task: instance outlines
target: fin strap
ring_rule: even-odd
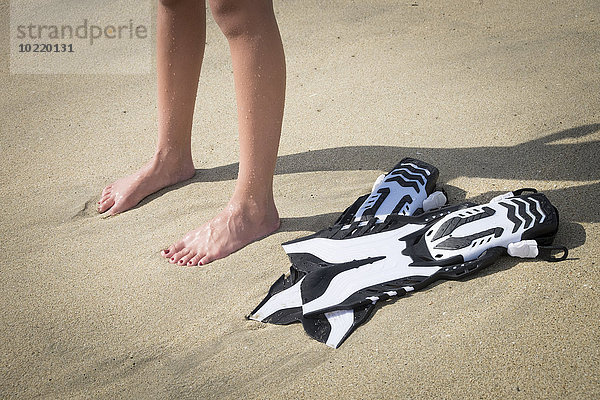
[[[545,260],[551,262],[557,262],[565,260],[568,256],[568,251],[567,247],[563,246],[538,246],[540,257]],[[560,251],[562,253],[559,257]]]

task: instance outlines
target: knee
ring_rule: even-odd
[[[164,7],[171,8],[175,6],[190,0],[159,0],[160,4]]]
[[[229,39],[245,35],[251,35],[255,28],[259,28],[262,22],[261,19],[269,15],[269,8],[270,1],[242,0],[209,0],[211,11],[214,19],[225,36]]]
[[[243,5],[244,1],[230,0],[211,0],[209,2],[212,14],[215,21],[223,33],[228,39],[239,36],[244,33],[248,11]]]

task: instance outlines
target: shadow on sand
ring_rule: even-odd
[[[278,157],[276,175],[324,171],[387,170],[405,156],[419,154],[417,157],[438,167],[442,181],[448,181],[458,177],[490,178],[511,180],[546,181],[569,181],[582,182],[578,185],[544,192],[561,212],[562,222],[559,235],[567,240],[569,248],[581,245],[585,240],[585,231],[571,226],[575,222],[600,222],[600,209],[594,201],[600,197],[600,141],[588,137],[600,131],[600,124],[591,124],[568,129],[523,143],[512,146],[457,148],[422,148],[391,146],[354,146],[324,149],[282,156]],[[238,163],[206,169],[199,169],[193,178],[153,194],[140,203],[138,207],[168,192],[193,183],[233,180],[237,177]],[[337,212],[304,217],[282,218],[283,231],[316,231],[330,225],[337,217]],[[464,190],[446,185],[452,204],[465,200]],[[468,200],[483,204],[500,192],[489,192]],[[348,204],[355,200],[350,198]]]

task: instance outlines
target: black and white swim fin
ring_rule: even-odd
[[[523,195],[511,195],[498,198],[484,205],[465,204],[411,217],[389,216],[383,224],[375,225],[367,232],[358,235],[349,231],[344,241],[334,239],[339,233],[326,230],[315,234],[311,240],[289,244],[287,248],[288,253],[309,254],[330,266],[314,270],[304,278],[301,284],[302,308],[305,317],[318,314],[363,306],[420,289],[439,279],[457,279],[477,271],[491,264],[500,256],[507,253],[507,248],[524,247],[514,244],[524,244],[531,249],[551,244],[558,228],[558,211],[543,194],[536,193]],[[536,251],[531,250],[525,256],[537,256]]]
[[[377,204],[375,185],[372,195],[360,198],[342,214],[334,226],[304,238],[285,243],[284,248],[292,261],[291,274],[275,283],[266,298],[249,317],[266,322],[287,323],[301,320],[306,331],[310,336],[333,347],[338,347],[356,327],[365,321],[378,301],[416,291],[439,279],[458,279],[488,266],[503,254],[521,257],[536,257],[540,254],[552,262],[567,258],[567,248],[550,246],[558,228],[558,212],[545,196],[527,188],[497,197],[484,206],[467,203],[412,217],[395,214],[377,213],[377,207],[364,218],[368,199],[374,200],[369,205]],[[553,257],[551,251],[563,251],[562,257]],[[394,211],[404,214],[400,206]],[[524,190],[535,193],[523,195]],[[384,204],[385,198],[378,205]]]
[[[443,193],[434,191],[439,172],[436,168],[422,161],[405,157],[389,174],[380,176],[374,185],[371,194],[359,197],[349,208],[345,210],[333,226],[338,232],[343,228],[355,230],[366,231],[376,224],[383,222],[388,215],[411,215],[426,209],[436,208],[445,204],[446,198]],[[328,345],[335,347],[349,334],[349,330],[355,321],[365,319],[372,310],[371,306],[362,307],[313,316],[309,321],[302,316],[302,301],[300,293],[301,282],[307,273],[329,265],[307,253],[302,255],[289,254],[292,263],[289,276],[281,276],[271,288],[268,295],[250,315],[250,319],[278,324],[286,324],[301,321],[309,335],[318,339],[323,337],[319,332],[325,329],[333,330],[336,334],[331,337],[340,337]],[[288,243],[296,243],[311,239],[311,235]],[[283,244],[285,250],[287,244]]]
[[[512,256],[532,258],[541,255],[550,261],[558,261],[567,258],[567,248],[550,246],[558,228],[558,211],[543,194],[520,195],[523,189],[493,199],[490,203],[482,206],[467,203],[414,217],[388,217],[383,225],[374,225],[369,232],[354,232],[350,229],[342,229],[350,240],[340,241],[332,238],[345,235],[330,229],[313,234],[312,243],[304,242],[290,245],[287,250],[291,255],[295,250],[305,258],[308,247],[311,256],[330,266],[315,270],[307,275],[301,284],[304,328],[310,336],[333,347],[338,347],[372,312],[377,301],[419,290],[439,279],[459,279],[491,265],[499,257],[507,253]],[[563,252],[561,257],[552,257],[552,251]],[[329,247],[337,242],[336,251]],[[347,312],[349,308],[354,310],[354,315]]]

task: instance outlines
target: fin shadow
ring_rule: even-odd
[[[281,218],[281,226],[279,230],[281,232],[309,231],[313,233],[330,226],[334,223],[341,213],[326,213],[312,216],[298,217],[287,217]]]

